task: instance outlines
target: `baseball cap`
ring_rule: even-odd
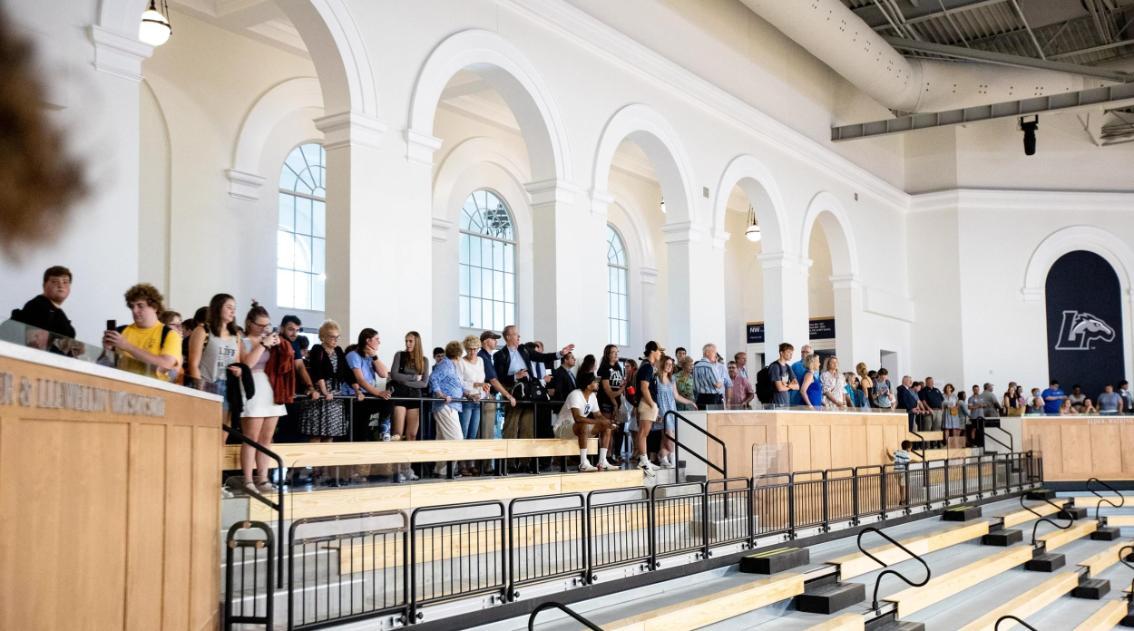
[[[480,335],[481,343],[487,339],[501,339],[502,336],[490,330],[484,330]]]

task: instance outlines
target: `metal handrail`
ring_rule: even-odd
[[[918,441],[917,442],[921,444],[920,454],[917,449],[913,452],[918,455],[924,463],[925,459],[926,461],[925,452],[926,452],[925,445],[928,441],[926,441],[924,436],[915,430],[910,428],[909,433],[917,437]]]
[[[674,425],[674,460],[675,466],[679,461],[679,450],[683,447],[699,460],[719,473],[725,478],[728,478],[728,468],[727,445],[719,438],[710,432],[694,423],[684,416],[673,410],[669,410],[663,416],[663,421],[667,418],[672,416],[675,420]],[[702,456],[683,444],[679,440],[679,429],[681,425],[678,420],[686,423],[719,445],[722,451],[723,468],[714,464],[706,458]]]
[[[1134,545],[1126,545],[1121,548],[1118,553],[1118,561],[1132,570],[1134,570],[1134,565],[1131,561],[1134,557]],[[1132,579],[1129,592],[1126,597],[1128,601],[1134,604],[1134,579]]]
[[[284,531],[284,484],[277,484],[277,501],[273,502],[262,494],[245,489],[245,493],[266,505],[277,513],[277,533],[281,543]],[[238,430],[228,425],[221,424],[222,429],[230,435],[236,437],[239,441],[252,447],[257,451],[264,454],[275,461],[282,481],[282,477],[285,467],[281,456],[248,437]],[[284,551],[282,545],[277,545],[277,551],[278,559],[276,564],[277,568],[277,586],[282,588],[284,581]]]
[[[1096,477],[1093,477],[1087,480],[1086,489],[1100,499],[1096,506],[1096,519],[1101,519],[1100,514],[1101,505],[1105,503],[1114,508],[1122,508],[1125,504],[1125,496],[1112,486]],[[1092,482],[1096,482],[1112,492],[1118,496],[1120,500],[1119,504],[1115,504],[1110,500],[1091,488]]]
[[[1058,529],[1065,530],[1070,529],[1073,525],[1075,520],[1069,517],[1067,525],[1060,525],[1043,515],[1042,515],[1024,503],[1027,498],[1027,494],[1020,494],[1020,504],[1023,509],[1027,510],[1037,517],[1036,523],[1034,525],[1031,540],[1031,546],[1036,547],[1036,537],[1039,524],[1046,522]],[[1064,508],[1045,498],[1044,502],[1062,511]]]
[[[577,621],[593,631],[604,631],[598,626],[562,603],[552,601],[548,601],[541,604],[533,610],[529,617],[528,624],[529,631],[533,631],[536,617],[543,611],[554,608],[559,609],[573,618]]]
[[[994,631],[998,631],[1002,622],[1007,621],[1013,621],[1033,631],[1038,631],[1037,629],[1015,615],[1005,615],[996,620]]]
[[[235,523],[228,529],[225,542],[225,589],[223,630],[231,631],[236,624],[264,624],[267,631],[273,628],[274,608],[274,597],[270,584],[273,562],[272,548],[274,544],[274,537],[270,527],[262,522],[256,521],[243,521]],[[259,589],[257,578],[259,574],[253,566],[252,616],[244,615],[243,599],[248,597],[241,591],[241,615],[233,615],[232,606],[235,585],[234,576],[235,557],[234,552],[236,548],[251,548],[255,549],[266,548],[267,574],[266,585],[265,616],[255,616],[256,611],[257,593]],[[236,539],[236,535],[240,530],[257,529],[265,535],[263,540]],[[243,588],[244,581],[242,573],[241,585]]]
[[[1009,450],[1009,453],[1014,453],[1014,438],[1011,433],[1000,426],[994,426],[992,427],[984,426],[984,437],[990,439]],[[1006,434],[1009,440],[1009,444],[1006,444],[988,433],[988,429],[996,429]]]
[[[869,532],[874,532],[891,543],[922,564],[926,571],[926,576],[921,582],[914,582],[898,571],[891,569],[886,569],[877,576],[872,597],[872,609],[876,612],[879,608],[878,593],[882,579],[888,574],[896,576],[911,587],[923,587],[928,583],[932,576],[930,567],[924,559],[878,528],[868,527],[860,531],[856,539],[856,543],[859,550],[868,557],[876,562],[884,568],[889,568],[889,565],[879,559],[862,546],[862,537]]]

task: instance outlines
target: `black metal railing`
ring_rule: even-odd
[[[1118,553],[1118,561],[1130,569],[1134,571],[1134,545],[1126,545],[1121,548]],[[1134,606],[1134,578],[1132,578],[1130,587],[1125,598]]]
[[[565,605],[552,601],[543,603],[534,609],[529,617],[528,624],[529,631],[534,631],[535,621],[538,615],[543,611],[551,609],[558,609],[562,611],[584,626],[593,631],[603,631],[603,629]]]
[[[728,478],[728,455],[726,443],[718,437],[677,412],[670,410],[663,415],[663,421],[669,418],[673,418],[675,448],[674,453],[674,461],[676,465],[680,460],[679,454],[681,449],[685,449],[694,457],[718,473],[724,478]],[[693,428],[706,437],[706,439],[713,442],[720,448],[722,457],[722,464],[718,465],[711,461],[706,444],[706,451],[704,455],[698,453],[680,441],[680,430],[683,424]]]
[[[983,435],[985,439],[989,439],[1003,447],[1007,448],[1009,453],[1014,453],[1014,437],[1010,432],[999,425],[995,425],[991,426],[985,425]],[[1009,443],[1007,444],[994,436],[990,435],[988,431],[990,429],[996,429],[1003,433],[1008,437]]]
[[[1086,484],[1086,489],[1099,499],[1095,508],[1095,516],[1101,523],[1101,506],[1105,503],[1116,509],[1122,508],[1125,504],[1125,495],[1106,482],[1101,480],[1096,477],[1091,477]],[[1107,497],[1103,496],[1090,486],[1095,483],[1099,484],[1116,495],[1120,503],[1116,504]]]
[[[266,505],[276,513],[277,532],[281,538],[284,531],[284,501],[285,495],[283,483],[276,486],[277,500],[273,502],[261,493],[245,489],[245,491],[249,496]],[[285,469],[282,458],[276,453],[249,438],[238,430],[228,425],[222,424],[222,429],[241,443],[249,446],[275,461],[279,475],[282,476]],[[278,558],[275,565],[277,569],[275,580],[278,587],[282,587],[284,582],[284,547],[281,542],[276,546]]]
[[[383,615],[397,616],[403,625],[422,621],[427,606],[475,596],[497,604],[522,599],[521,592],[546,593],[548,585],[557,584],[566,589],[701,561],[755,547],[761,541],[776,543],[859,524],[861,518],[906,513],[919,505],[938,507],[931,498],[944,498],[945,477],[951,472],[964,478],[989,474],[981,467],[948,465],[947,461],[929,461],[907,469],[872,466],[692,482],[524,498],[417,508],[407,516],[398,511],[295,520],[288,535],[288,629],[308,629]],[[962,478],[949,488],[992,493],[1008,489]],[[1034,454],[1023,454],[1020,463],[1027,466]],[[923,485],[931,473],[938,477],[929,487]]]
[[[391,613],[404,613],[408,602],[409,541],[407,517],[403,512],[394,510],[295,520],[290,526],[287,546],[289,553],[287,599],[288,607],[288,629],[308,629]]]
[[[920,445],[920,449],[913,449],[914,453],[918,455],[921,460],[925,461],[926,446],[927,442],[923,435],[914,429],[909,429],[907,433],[914,435],[919,439],[915,442]]]
[[[856,540],[857,547],[861,552],[884,568],[889,568],[889,564],[882,561],[863,546],[862,541],[864,535],[872,532],[879,535],[917,561],[925,568],[926,574],[925,578],[919,582],[910,579],[900,572],[893,569],[886,569],[877,575],[872,597],[872,609],[877,612],[879,608],[878,592],[883,578],[889,574],[897,577],[911,587],[922,587],[928,583],[932,575],[931,569],[924,559],[878,528],[872,527],[867,527],[858,533]]]
[[[994,626],[994,631],[999,631],[1000,627],[1003,622],[1010,621],[1021,625],[1033,631],[1039,631],[1022,619],[1014,615],[1005,615],[998,618]]]
[[[254,521],[244,521],[233,524],[227,532],[225,543],[226,554],[224,616],[224,630],[229,631],[237,624],[263,624],[266,630],[272,630],[274,611],[274,591],[272,587],[274,563],[273,549],[275,545],[274,536],[270,527],[262,522]],[[263,537],[239,537],[243,531],[253,531]]]
[[[1037,547],[1037,534],[1038,528],[1041,523],[1047,523],[1058,529],[1064,530],[1069,529],[1073,526],[1075,521],[1073,517],[1068,517],[1068,523],[1065,525],[1061,525],[1050,519],[1032,508],[1025,503],[1027,495],[1020,495],[1020,506],[1037,517],[1036,522],[1033,527],[1031,538],[1031,546]],[[1057,510],[1062,511],[1063,507],[1056,504],[1049,499],[1045,498],[1042,501],[1056,508]]]

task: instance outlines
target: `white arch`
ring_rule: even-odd
[[[458,144],[446,155],[437,170],[433,187],[433,204],[432,215],[435,220],[454,222],[459,213],[463,197],[454,205],[454,188],[459,180],[472,168],[484,164],[492,164],[504,171],[519,191],[525,191],[523,198],[525,204],[530,203],[530,197],[526,194],[524,183],[530,181],[530,174],[525,167],[514,161],[512,153],[504,142],[492,137],[471,137]]]
[[[537,181],[553,179],[563,182],[571,180],[571,165],[566,134],[552,94],[534,67],[519,49],[495,33],[477,29],[460,31],[443,40],[431,53],[418,75],[410,105],[408,139],[431,139],[436,110],[444,88],[458,71],[471,68],[483,77],[505,100],[519,124],[528,149],[532,178]]]
[[[345,0],[276,0],[277,4],[297,29],[307,48],[318,74],[326,110],[333,113],[350,112],[376,121],[380,114],[378,98],[373,72],[363,39]],[[98,13],[98,26],[136,40],[140,17],[148,3],[144,0],[101,0]]]
[[[653,245],[648,237],[649,233],[638,208],[630,202],[627,196],[615,190],[613,194],[613,204],[621,209],[621,214],[625,217],[627,225],[625,229],[619,230],[626,246],[630,248],[631,254],[642,267],[656,269],[657,265]],[[608,223],[618,224],[608,217]],[[634,238],[626,238],[630,235]]]
[[[763,253],[774,254],[785,251],[788,245],[785,238],[787,225],[784,213],[785,206],[778,184],[771,171],[765,164],[752,155],[742,154],[730,161],[723,172],[718,185],[714,202],[713,219],[713,235],[718,238],[725,234],[725,220],[730,193],[735,186],[740,185],[756,211],[758,221],[762,231]],[[761,193],[767,197],[770,202],[770,208],[761,206],[758,199]]]
[[[666,202],[667,222],[671,224],[690,223],[694,225],[705,225],[699,214],[692,192],[694,188],[693,169],[678,135],[665,118],[655,110],[643,104],[630,104],[617,111],[605,125],[596,150],[591,191],[597,195],[609,195],[609,178],[614,156],[620,144],[625,140],[630,140],[639,145],[652,162]]]
[[[1043,300],[1047,275],[1055,261],[1065,254],[1078,250],[1084,250],[1097,254],[1106,260],[1115,271],[1119,280],[1125,302],[1131,289],[1131,275],[1134,271],[1134,251],[1128,244],[1104,229],[1088,225],[1077,225],[1063,228],[1049,235],[1039,243],[1030,256],[1026,267],[1022,292],[1025,300]]]
[[[813,197],[809,204],[804,218],[799,250],[804,260],[809,259],[809,243],[812,230],[817,222],[822,226],[831,253],[832,269],[836,276],[848,276],[858,279],[858,256],[850,221],[844,207],[837,197],[827,191],[821,191]]]
[[[300,110],[311,110],[312,120],[322,114],[322,94],[318,80],[310,77],[299,77],[285,80],[271,87],[260,96],[250,109],[242,122],[233,151],[233,161],[229,176],[234,185],[240,180],[249,181],[253,178],[262,177],[258,173],[262,160],[263,151],[274,128],[288,116]],[[235,194],[235,190],[230,187],[230,193]]]

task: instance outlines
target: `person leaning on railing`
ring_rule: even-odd
[[[331,442],[334,438],[347,435],[349,428],[346,399],[334,399],[334,394],[344,386],[354,383],[355,377],[347,362],[345,352],[337,345],[340,338],[340,326],[334,320],[326,320],[320,327],[318,332],[320,343],[310,350],[305,361],[315,389],[310,398],[300,404],[298,428],[300,433],[308,437],[310,442]]]
[[[236,325],[236,301],[231,295],[222,293],[212,296],[203,321],[193,328],[189,337],[189,351],[185,368],[187,385],[225,398],[228,373],[241,370],[231,365],[238,362],[242,343],[239,329]]]
[[[428,384],[433,397],[444,400],[443,404],[432,406],[437,440],[459,440],[463,439],[459,417],[464,405],[476,405],[461,403],[464,391],[456,362],[460,360],[462,344],[454,340],[447,343],[444,349],[444,358],[434,367]],[[439,478],[443,475],[446,462],[440,461],[435,464],[434,474]],[[454,477],[461,476],[458,472]]]

